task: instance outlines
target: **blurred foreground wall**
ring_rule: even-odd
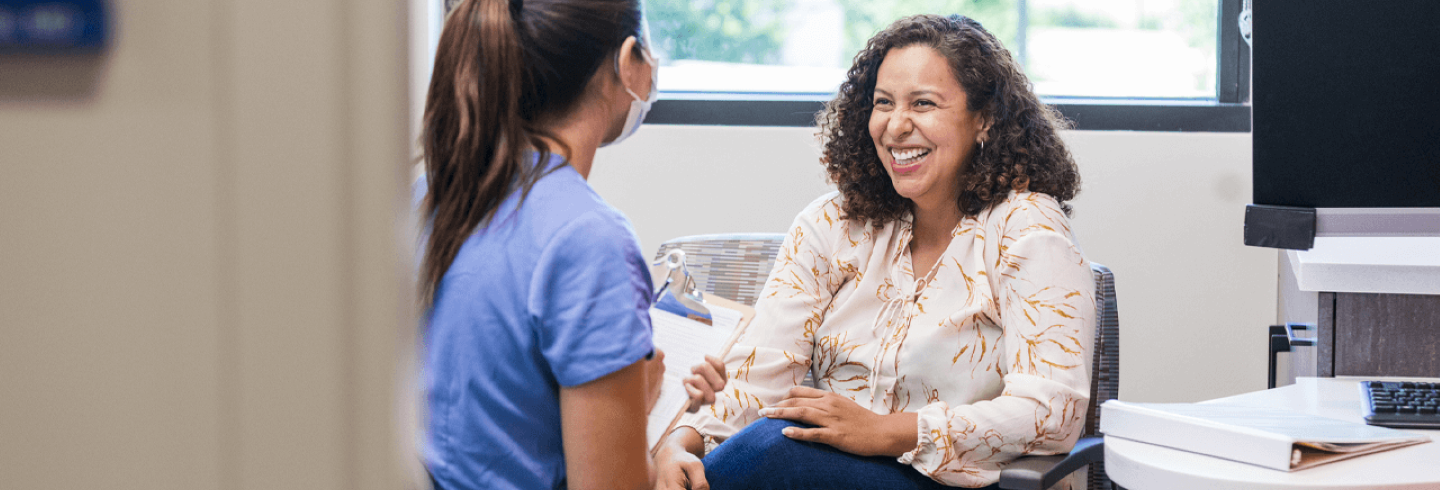
[[[105,54],[57,57],[0,55],[0,489],[393,489],[402,486],[393,397],[410,307],[396,217],[408,205],[404,182],[408,142],[406,5],[403,0],[148,0],[111,2],[114,38]]]

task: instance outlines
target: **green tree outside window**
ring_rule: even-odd
[[[670,59],[687,59],[743,63],[775,64],[780,62],[779,55],[786,33],[781,18],[789,6],[789,0],[651,0],[646,2],[647,16],[657,49]]]
[[[788,32],[783,17],[796,0],[648,0],[646,4],[648,20],[659,51],[669,58],[743,63],[778,64],[781,50]],[[922,13],[946,15],[960,13],[980,21],[989,30],[1007,43],[1014,39],[1018,22],[1015,0],[899,0],[893,1],[857,0],[835,0],[844,13],[844,50],[846,61],[863,49],[865,42],[877,32],[902,17]]]

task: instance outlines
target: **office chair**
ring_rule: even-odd
[[[1084,433],[1069,455],[1023,457],[1009,464],[1001,473],[1000,487],[1007,490],[1044,490],[1083,467],[1089,465],[1087,489],[1092,490],[1109,490],[1113,487],[1103,470],[1103,440],[1098,433],[1100,402],[1118,397],[1119,377],[1119,342],[1118,313],[1112,271],[1103,265],[1091,262],[1091,268],[1095,283],[1096,318],[1094,350],[1092,357],[1090,398]],[[752,306],[761,293],[785,236],[781,234],[726,234],[722,235],[700,235],[677,238],[661,244],[656,255],[657,261],[675,247],[685,251],[688,270],[700,290]],[[804,385],[814,386],[808,374]]]
[[[1119,379],[1119,341],[1118,310],[1115,296],[1113,274],[1108,267],[1091,261],[1092,274],[1095,281],[1096,320],[1091,372],[1091,390],[1085,428],[1081,438],[1068,455],[1020,457],[1001,471],[999,486],[1006,490],[1041,490],[1050,488],[1062,479],[1088,465],[1088,490],[1109,490],[1116,487],[1106,476],[1103,465],[1103,438],[1098,432],[1100,414],[1099,404],[1118,397]]]

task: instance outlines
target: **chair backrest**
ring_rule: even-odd
[[[1104,265],[1091,262],[1092,275],[1095,281],[1096,318],[1095,327],[1095,339],[1092,356],[1091,379],[1091,391],[1084,436],[1093,436],[1098,434],[1100,414],[1099,405],[1107,400],[1118,398],[1119,380],[1119,335],[1118,312],[1112,271]],[[1101,490],[1113,488],[1105,472],[1103,462],[1095,462],[1087,469],[1087,490]]]
[[[1109,268],[1099,263],[1090,262],[1095,284],[1096,318],[1094,346],[1092,356],[1090,405],[1084,435],[1093,435],[1097,433],[1099,422],[1099,414],[1098,405],[1107,400],[1118,398],[1119,380],[1119,339],[1118,310],[1115,296],[1113,274]]]
[[[679,248],[686,253],[686,265],[697,287],[702,291],[751,306],[755,304],[764,286],[785,236],[781,234],[721,234],[717,235],[700,235],[677,238],[661,244],[654,259],[658,260],[672,249]]]

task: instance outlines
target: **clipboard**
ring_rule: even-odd
[[[665,266],[664,277],[657,277],[658,286],[650,312],[656,346],[664,350],[666,369],[661,395],[648,417],[647,426],[647,441],[652,456],[659,447],[659,443],[687,411],[689,399],[680,380],[691,374],[689,368],[703,361],[703,355],[715,355],[723,360],[741,334],[745,331],[755,314],[753,308],[718,296],[705,294],[698,290],[684,263],[684,252],[675,248],[654,266]]]

